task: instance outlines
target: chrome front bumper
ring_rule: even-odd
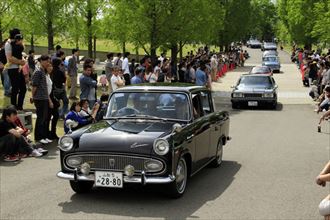
[[[134,177],[123,176],[123,181],[126,183],[139,183],[144,185],[147,184],[164,184],[173,182],[175,179],[175,177],[171,175],[170,175],[167,177],[146,177],[144,173],[142,173],[141,177],[132,176]],[[72,173],[68,173],[58,172],[56,176],[62,179],[78,181],[95,181],[95,177],[94,174],[84,175],[80,175]]]

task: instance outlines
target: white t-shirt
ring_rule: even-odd
[[[151,73],[151,76],[149,78],[149,83],[156,83],[158,78],[157,77],[155,73]]]
[[[124,74],[130,74],[129,67],[129,62],[127,57],[123,60],[122,65],[122,70],[124,70]]]
[[[112,75],[111,80],[111,84],[113,91],[117,90],[118,89],[118,85],[116,84],[121,78],[118,76]]]
[[[53,84],[51,79],[49,75],[50,74],[46,74],[46,78],[47,86],[48,94],[49,96],[52,90],[52,84]]]
[[[6,44],[5,42],[5,48],[4,46],[6,56],[8,56],[10,53],[12,56],[12,51],[11,40],[7,40]],[[19,68],[19,65],[17,64],[12,64],[8,61],[6,62],[10,64],[8,68],[6,69],[14,69]]]

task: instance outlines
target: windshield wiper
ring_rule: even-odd
[[[155,116],[148,115],[136,114],[129,114],[131,115],[127,115],[119,117],[120,118],[131,118],[129,117],[138,118],[143,118],[154,119],[158,120],[167,121],[167,119],[162,118]]]

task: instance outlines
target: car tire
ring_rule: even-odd
[[[276,110],[277,108],[277,101],[274,101],[272,104],[272,109]]]
[[[71,180],[70,183],[70,185],[73,191],[79,194],[86,193],[87,193],[93,188],[94,182],[90,181],[75,181]]]
[[[177,169],[176,167],[175,181],[171,182],[173,183],[168,184],[168,195],[172,198],[177,198],[181,197],[184,193],[187,185],[188,179],[188,172],[187,165],[186,161],[184,157],[181,157],[178,162]]]
[[[239,107],[238,103],[232,103],[232,109],[238,109]]]
[[[222,163],[223,151],[223,144],[221,140],[220,139],[218,144],[216,153],[215,158],[210,164],[211,167],[215,168],[219,167]]]

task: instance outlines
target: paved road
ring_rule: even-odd
[[[329,187],[323,188],[317,186],[314,182],[315,177],[329,159],[329,144],[330,124],[324,124],[322,133],[316,133],[316,123],[318,116],[314,113],[311,101],[304,96],[300,97],[283,97],[282,103],[276,111],[257,109],[231,111],[231,134],[234,139],[225,147],[224,161],[221,167],[216,169],[206,168],[191,179],[187,191],[183,198],[176,200],[171,200],[161,194],[162,189],[135,187],[120,190],[98,189],[87,195],[77,195],[72,192],[67,182],[56,178],[55,175],[59,168],[58,153],[54,145],[49,147],[50,153],[47,157],[40,159],[28,158],[15,165],[0,162],[0,219],[134,219],[138,218],[179,219],[187,218],[216,219],[320,219],[317,208],[319,202],[329,191]],[[283,73],[275,76],[282,92],[286,91],[293,94],[302,93],[305,89],[301,87],[298,73],[294,66],[288,62],[286,54],[281,54],[282,62],[288,64],[283,69]],[[230,73],[217,85],[220,89],[225,84],[229,84],[240,74],[238,69],[235,73]],[[225,98],[217,97],[217,109],[230,109],[228,103]],[[253,62],[257,63],[260,54],[259,50],[250,50],[252,57],[247,65],[251,66]],[[284,80],[284,75],[291,80]]]

